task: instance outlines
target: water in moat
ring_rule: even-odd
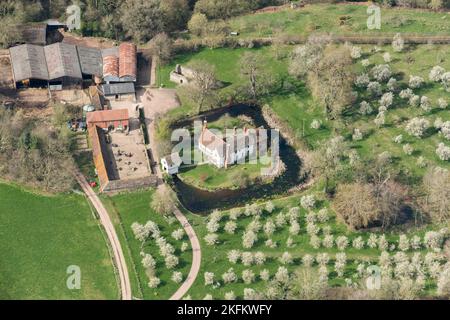
[[[269,198],[275,195],[279,195],[286,194],[288,190],[302,183],[302,179],[300,175],[301,160],[296,153],[294,148],[287,143],[280,131],[279,148],[279,154],[282,161],[285,165],[285,171],[269,183],[255,183],[244,188],[238,189],[222,189],[215,191],[208,191],[195,187],[184,182],[176,176],[174,176],[172,185],[184,207],[192,212],[199,214],[207,214],[216,208],[225,209],[244,205],[258,199],[265,198]],[[237,117],[243,115],[251,118],[256,127],[262,127],[270,129],[262,114],[260,107],[240,104],[229,107],[226,107],[205,112],[194,117],[176,122],[171,129],[182,128],[193,128],[193,121],[207,119],[208,122],[214,122],[227,113],[232,117]]]

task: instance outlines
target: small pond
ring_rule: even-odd
[[[263,198],[269,198],[278,195],[286,194],[289,189],[298,185],[303,182],[300,175],[301,160],[296,153],[295,149],[289,145],[280,132],[280,142],[279,149],[280,157],[285,166],[285,171],[269,183],[256,183],[241,189],[223,189],[215,191],[208,191],[194,187],[185,183],[178,177],[174,175],[172,186],[176,192],[181,202],[186,208],[192,212],[200,214],[206,214],[215,209],[225,209],[244,205],[255,200]],[[261,109],[257,106],[239,104],[205,112],[195,117],[179,121],[172,125],[172,129],[181,128],[192,128],[194,121],[207,119],[210,122],[214,122],[224,115],[227,114],[234,118],[243,115],[251,118],[256,127],[270,128],[262,115]]]

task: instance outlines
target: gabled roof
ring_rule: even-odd
[[[103,72],[102,54],[101,50],[93,48],[84,47],[78,46],[77,49],[79,59],[82,73],[84,74],[91,75],[102,76]]]
[[[104,95],[107,96],[119,94],[128,94],[135,93],[135,90],[134,83],[114,83],[112,84],[106,84],[102,85],[102,90]]]
[[[22,33],[23,41],[28,44],[41,45],[46,45],[47,24],[37,23],[35,24],[27,24],[19,27]]]
[[[49,76],[47,68],[47,64],[45,56],[44,47],[35,45],[25,44],[10,48],[11,63],[13,68],[14,76],[16,82],[25,80],[30,79],[49,80]]]
[[[56,43],[51,45],[44,47],[45,54],[47,62],[48,71],[49,75],[49,80],[57,79],[63,77],[69,77],[78,79],[82,79],[82,75],[78,57],[76,46],[65,43]]]
[[[136,45],[132,43],[122,43],[119,47],[119,78],[126,78],[125,82],[126,81],[135,81],[137,73],[137,56],[136,58],[137,50]]]
[[[94,124],[100,122],[111,122],[115,121],[128,120],[129,118],[128,109],[118,109],[114,110],[106,110],[90,112],[86,115],[87,124]]]
[[[208,128],[204,128],[200,136],[200,143],[203,145],[208,149],[217,151],[219,155],[224,156],[226,152],[227,146],[227,145],[223,139],[216,135],[210,130]]]
[[[182,161],[179,155],[180,154],[175,153],[171,153],[173,154],[164,157],[163,160],[164,158],[166,162],[169,167],[178,167],[181,165]]]

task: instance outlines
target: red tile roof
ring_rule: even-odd
[[[111,55],[109,56],[105,56],[103,59],[103,75],[104,77],[109,76],[119,77],[119,61],[118,57]]]
[[[137,50],[136,45],[132,43],[122,43],[119,47],[119,74],[120,78],[128,76],[136,78],[137,70],[137,57],[136,59]]]
[[[87,124],[93,123],[104,122],[110,122],[115,121],[128,120],[129,118],[128,109],[119,109],[115,110],[110,110],[96,111],[87,113],[86,120],[87,118]]]

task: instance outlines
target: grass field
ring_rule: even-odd
[[[171,280],[172,271],[180,271],[183,275],[183,280],[187,275],[191,267],[192,253],[189,249],[184,252],[179,251],[182,241],[189,243],[186,235],[181,241],[174,240],[171,236],[171,233],[182,226],[176,220],[169,222],[161,215],[156,213],[150,208],[150,204],[154,190],[125,193],[113,196],[103,196],[102,199],[111,214],[123,248],[127,257],[127,262],[132,283],[132,290],[135,297],[142,299],[168,299],[177,290],[180,285],[175,283]],[[131,226],[134,222],[144,224],[150,220],[157,223],[161,231],[161,235],[165,237],[168,242],[175,246],[176,251],[175,255],[180,259],[179,265],[173,270],[166,269],[163,258],[159,255],[159,250],[154,240],[148,240],[141,249],[141,243],[135,239]],[[161,285],[156,289],[148,288],[148,277],[145,269],[141,263],[141,251],[151,254],[157,262],[156,269],[156,276],[161,279]]]
[[[244,249],[242,243],[242,236],[245,229],[254,218],[243,215],[236,220],[238,227],[235,234],[228,234],[222,229],[229,218],[229,212],[224,211],[219,230],[219,243],[213,246],[207,245],[203,238],[207,233],[206,224],[209,218],[188,214],[201,242],[202,254],[202,266],[196,281],[188,293],[194,299],[202,299],[206,294],[210,294],[216,299],[223,299],[225,293],[232,290],[238,298],[243,298],[243,288],[253,288],[257,290],[263,290],[267,283],[259,278],[259,272],[263,269],[268,269],[272,277],[279,266],[284,266],[278,259],[285,252],[289,252],[294,260],[292,264],[284,265],[290,272],[301,269],[302,265],[301,258],[306,254],[329,253],[330,261],[327,267],[329,271],[329,285],[345,285],[344,279],[348,278],[357,283],[362,280],[356,276],[356,266],[362,262],[368,265],[372,263],[376,264],[381,251],[377,248],[370,248],[366,246],[362,249],[354,249],[351,245],[344,251],[347,256],[347,264],[343,278],[336,275],[333,265],[336,253],[340,252],[335,245],[330,249],[322,247],[318,249],[313,248],[309,241],[309,236],[306,231],[306,211],[301,209],[298,221],[300,225],[300,231],[298,235],[290,236],[293,240],[293,247],[288,247],[286,243],[289,236],[289,223],[282,227],[277,228],[271,239],[277,243],[277,248],[269,248],[264,243],[268,238],[262,230],[258,233],[258,239],[252,249]],[[321,229],[326,226],[331,227],[331,232],[335,238],[341,235],[347,236],[350,241],[359,236],[366,242],[369,236],[369,232],[354,232],[348,231],[346,226],[338,221],[332,211],[328,209],[329,221],[317,224]],[[254,253],[260,251],[266,255],[267,259],[263,265],[244,266],[241,261],[233,265],[226,256],[231,249],[236,249],[242,252],[247,251]],[[260,221],[263,226],[269,217],[275,221],[280,212],[287,213],[290,207],[298,207],[300,196],[296,195],[274,201],[276,208],[272,213],[263,212]],[[230,284],[224,284],[221,277],[229,268],[233,268],[238,277],[238,281]],[[246,269],[251,269],[256,275],[256,281],[251,284],[245,284],[241,278],[241,272]],[[204,272],[214,272],[216,281],[221,284],[217,286],[204,286]],[[409,230],[408,236],[416,235],[421,236],[428,230],[443,227],[437,225],[424,228],[413,228]],[[389,243],[396,245],[398,241],[399,229],[385,234]],[[431,281],[426,289],[432,294],[435,289],[435,285]],[[426,250],[407,251],[407,255],[412,255],[414,251],[425,255]],[[323,199],[320,203],[321,208],[328,208],[328,202]],[[323,230],[318,235],[323,239]],[[313,266],[317,269],[317,263]],[[316,213],[319,208],[314,209]]]
[[[422,156],[432,163],[444,166],[450,166],[448,162],[440,161],[435,154],[436,144],[444,140],[437,133],[421,139],[412,138],[405,132],[404,127],[408,120],[417,116],[426,117],[432,124],[437,117],[441,117],[445,121],[450,119],[450,110],[439,110],[436,106],[438,98],[445,98],[449,100],[450,96],[440,85],[431,83],[428,79],[428,75],[433,66],[440,65],[446,70],[450,70],[450,45],[425,45],[411,46],[401,53],[394,52],[390,46],[382,46],[380,52],[372,52],[373,46],[362,46],[364,55],[371,62],[368,71],[376,64],[383,64],[383,54],[388,51],[392,57],[391,68],[401,87],[406,87],[410,75],[422,76],[428,84],[421,89],[416,90],[416,94],[425,95],[431,99],[434,109],[429,113],[425,113],[419,108],[412,108],[407,106],[407,101],[396,100],[393,106],[387,114],[386,126],[378,130],[373,122],[375,115],[362,117],[355,114],[343,117],[344,127],[343,132],[348,138],[354,128],[363,128],[368,133],[363,140],[352,144],[359,151],[362,156],[388,151],[395,157],[399,159],[398,166],[404,166],[414,173],[422,174],[424,170],[416,167],[417,157]],[[174,64],[179,63],[185,64],[195,60],[203,60],[215,65],[219,79],[230,83],[229,87],[241,85],[243,80],[238,76],[239,58],[245,50],[252,50],[262,56],[272,67],[273,73],[285,79],[285,87],[288,83],[289,89],[283,90],[262,99],[262,104],[267,104],[295,131],[298,139],[302,140],[313,149],[319,146],[322,141],[330,137],[332,125],[324,116],[323,109],[313,98],[304,83],[291,78],[287,72],[289,59],[288,54],[293,47],[287,45],[281,49],[284,54],[278,60],[274,51],[270,46],[258,49],[203,49],[198,53],[179,56],[174,60],[172,65],[163,67],[161,76],[165,80],[164,84],[173,85],[168,82],[168,75]],[[418,152],[407,158],[403,153],[402,146],[391,141],[397,134],[403,134],[405,141],[411,144]],[[322,129],[311,129],[311,124],[314,119],[322,121]],[[364,72],[360,60],[355,62],[355,70],[359,73]],[[182,108],[184,113],[193,108],[186,103]],[[371,98],[367,101],[373,105],[377,103],[377,99]],[[360,100],[367,97],[362,95]]]
[[[265,37],[285,34],[290,35],[307,35],[314,32],[330,32],[335,34],[392,35],[399,32],[438,35],[450,35],[450,14],[443,12],[439,13],[424,10],[404,9],[395,9],[381,8],[381,29],[368,29],[367,24],[367,6],[363,5],[339,4],[313,4],[297,10],[288,9],[274,13],[249,14],[230,19],[229,23],[231,30],[240,32],[240,37]]]
[[[0,184],[0,299],[117,299],[119,295],[111,259],[101,229],[92,214],[89,205],[83,196],[71,194],[67,194],[55,196],[44,196],[25,191],[15,186]],[[67,268],[72,265],[80,266],[81,273],[81,290],[69,290],[66,285],[66,281],[69,276],[66,272]]]

